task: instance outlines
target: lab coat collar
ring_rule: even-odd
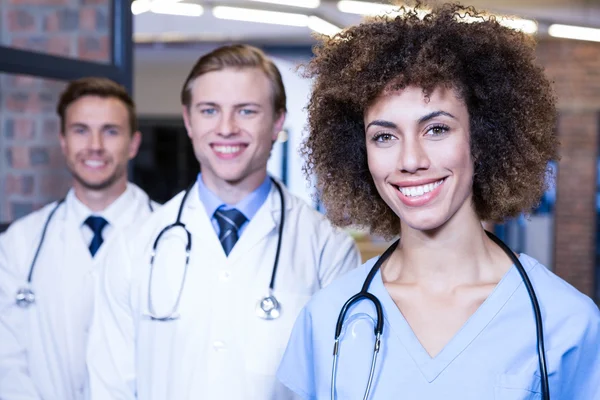
[[[229,262],[234,263],[267,236],[271,234],[277,235],[276,227],[278,227],[280,220],[281,203],[278,191],[273,184],[267,199],[257,212],[254,218],[250,221],[243,234],[227,258]],[[212,228],[209,230],[205,227],[212,226],[202,203],[199,198],[197,183],[195,183],[191,189],[186,202],[185,208],[189,209],[195,218],[182,216],[184,222],[194,236],[206,239],[208,234],[214,236],[215,244],[219,242],[216,234]],[[278,181],[281,186],[284,197],[286,211],[291,209],[293,200],[284,185]],[[196,212],[199,210],[203,212]]]

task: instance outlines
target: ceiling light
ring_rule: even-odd
[[[391,5],[361,1],[347,0],[342,0],[337,3],[338,9],[343,12],[348,13],[366,15],[381,15],[398,11],[399,7]]]
[[[251,1],[267,3],[275,4],[279,5],[299,7],[306,8],[317,8],[320,4],[320,0],[249,0]]]
[[[203,7],[197,4],[181,3],[177,3],[169,1],[164,1],[156,2],[156,1],[151,4],[150,9],[153,13],[186,16],[193,16],[191,17],[199,16],[203,14]]]
[[[136,0],[131,3],[131,11],[133,15],[138,15],[151,10],[150,9],[151,4],[149,0]]]
[[[538,24],[533,20],[514,18],[516,19],[502,18],[498,18],[497,20],[499,24],[512,29],[521,31],[528,34],[535,34],[538,30]]]
[[[283,25],[303,27],[308,26],[308,16],[301,14],[260,10],[234,7],[220,6],[213,7],[213,15],[217,18],[222,19],[243,21]]]
[[[318,33],[332,37],[343,30],[339,27],[319,17],[315,16],[310,16],[308,20],[308,27],[312,30]]]
[[[554,24],[549,27],[548,32],[549,35],[554,37],[571,39],[580,40],[600,42],[600,29],[565,25],[558,24]]]

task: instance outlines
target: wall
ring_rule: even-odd
[[[57,100],[66,83],[58,81],[0,73],[0,222],[14,220],[40,207],[45,203],[63,196],[71,183],[66,171],[58,142],[59,126],[55,111]],[[110,17],[110,0],[0,0],[0,44],[21,49],[78,59],[105,63],[110,61],[109,25]]]
[[[540,43],[538,47],[539,60],[554,83],[559,102],[559,117],[557,129],[561,144],[561,159],[558,170],[554,231],[555,241],[555,272],[586,294],[593,296],[595,289],[596,218],[597,213],[596,205],[598,146],[600,103],[600,43],[562,40],[547,40]]]

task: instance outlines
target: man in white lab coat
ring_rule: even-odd
[[[361,261],[355,243],[346,233],[334,229],[324,217],[282,187],[283,202],[278,188],[281,184],[267,176],[267,163],[272,145],[282,128],[286,113],[284,88],[278,68],[259,50],[247,45],[224,46],[200,58],[189,75],[182,89],[183,118],[197,158],[201,165],[201,173],[186,194],[180,193],[150,217],[147,223],[128,237],[107,264],[91,334],[88,355],[92,400],[119,399],[167,400],[176,399],[288,400],[296,397],[276,380],[275,374],[296,317],[311,295],[343,273],[358,266]],[[163,229],[177,221],[183,224],[162,234],[156,245],[157,238]],[[281,244],[276,273],[273,273],[279,239]],[[186,264],[186,245],[190,245],[189,264]]]
[[[87,398],[87,376],[85,359],[88,333],[91,322],[97,278],[118,231],[147,218],[154,207],[145,192],[127,181],[127,164],[137,153],[141,138],[136,126],[135,107],[125,88],[112,81],[102,78],[84,78],[70,83],[62,95],[57,108],[61,124],[60,143],[74,182],[63,201],[52,203],[12,223],[8,230],[0,235],[0,399],[13,400],[71,400]]]

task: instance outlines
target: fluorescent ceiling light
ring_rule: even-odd
[[[375,3],[362,1],[346,0],[342,0],[337,3],[338,9],[343,12],[348,13],[364,15],[381,15],[398,11],[399,7],[386,4]]]
[[[308,22],[308,27],[312,30],[318,33],[332,37],[333,36],[338,33],[343,29],[331,23],[316,16],[310,16]]]
[[[600,42],[600,29],[565,25],[558,24],[554,24],[549,27],[548,32],[549,35],[554,37],[571,39],[580,40]]]
[[[132,2],[131,7],[131,11],[133,15],[138,15],[151,10],[150,9],[151,4],[149,0],[136,0]]]
[[[203,7],[197,4],[181,3],[177,3],[169,1],[154,1],[150,7],[151,12],[159,14],[164,14],[186,16],[193,16],[191,17],[199,16],[203,14]]]
[[[299,7],[306,8],[317,8],[320,4],[320,0],[249,0],[251,1],[267,3],[275,4],[279,5]]]
[[[480,17],[474,17],[470,15],[466,14],[467,15],[461,15],[458,19],[459,21],[469,23],[486,21],[494,17],[499,24],[512,29],[521,31],[528,34],[532,34],[537,32],[538,26],[536,22],[532,20],[517,18],[510,17],[499,15],[484,15]]]
[[[217,18],[222,19],[243,21],[283,25],[303,27],[308,26],[308,21],[309,17],[307,15],[292,13],[259,10],[243,8],[222,6],[217,6],[213,8],[213,15]]]
[[[528,34],[535,34],[538,30],[538,24],[532,20],[515,18],[515,19],[506,18],[498,17],[497,19],[498,23],[504,26],[512,29],[521,31]]]

